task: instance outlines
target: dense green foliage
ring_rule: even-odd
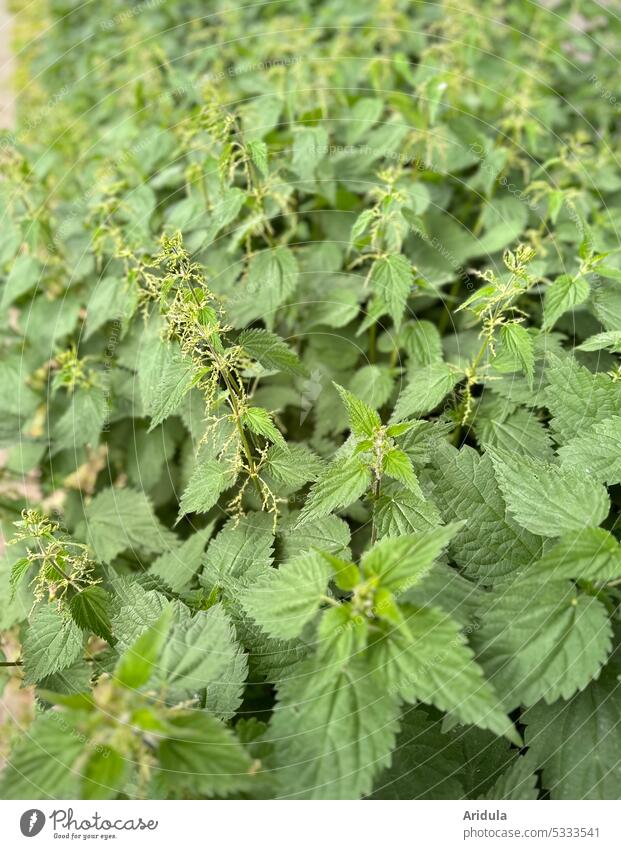
[[[621,260],[615,223],[621,188],[616,156],[619,124],[613,85],[620,28],[614,13],[592,3],[492,2],[453,5],[395,0],[296,0],[239,6],[223,1],[125,4],[48,0],[19,10],[22,93],[18,128],[2,142],[2,355],[0,366],[3,526],[10,541],[0,568],[0,628],[18,635],[23,666],[7,668],[36,693],[35,721],[17,737],[0,780],[0,796],[16,798],[617,798],[621,776],[618,636],[621,566],[618,532],[621,473]]]

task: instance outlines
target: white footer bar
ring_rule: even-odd
[[[471,849],[482,847],[575,847],[579,849],[618,849],[620,845],[621,802],[523,801],[500,802],[408,801],[364,802],[156,801],[87,802],[78,800],[55,802],[33,801],[0,801],[0,845],[8,847],[26,846],[37,847],[76,845],[186,849],[197,844],[216,849],[332,849],[336,847],[383,849],[389,845],[415,849],[436,846],[450,849],[461,846]]]

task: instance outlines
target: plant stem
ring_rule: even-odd
[[[379,498],[381,490],[381,477],[376,476],[373,485],[373,498],[374,502]],[[372,522],[371,539],[371,545],[373,546],[377,540],[377,527],[373,518]]]
[[[369,330],[369,336],[368,355],[370,364],[376,362],[376,340],[377,326],[375,322],[371,326]]]

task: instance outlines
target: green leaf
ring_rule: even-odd
[[[175,547],[161,555],[154,562],[150,568],[150,573],[161,579],[174,592],[181,592],[200,569],[206,543],[212,532],[214,523],[211,523],[208,527],[193,534],[180,545]]]
[[[589,296],[590,290],[589,284],[584,277],[574,277],[564,274],[557,278],[545,291],[544,302],[544,314],[543,329],[550,330],[561,316],[570,309],[585,302]]]
[[[170,700],[174,703],[193,696],[202,688],[219,681],[221,676],[229,666],[237,648],[235,628],[220,604],[212,606],[206,611],[198,610],[193,617],[184,606],[176,603],[172,627],[161,651],[155,679],[161,684]]]
[[[565,446],[561,447],[558,452],[563,468],[569,468],[574,467],[595,480],[610,485],[621,483],[621,417],[615,416],[596,423],[590,430],[588,434],[570,439]]]
[[[406,453],[398,448],[392,448],[384,455],[383,473],[400,482],[410,491],[422,498],[423,494],[413,468],[412,462]]]
[[[264,469],[275,480],[290,487],[299,488],[309,481],[316,481],[324,465],[323,461],[313,452],[301,444],[293,443],[284,448],[278,445],[271,446],[267,452]]]
[[[173,613],[172,605],[168,605],[156,621],[137,639],[135,643],[122,654],[115,669],[115,678],[123,686],[129,689],[138,689],[146,685],[150,680],[158,667],[160,656],[169,637],[170,625]]]
[[[76,533],[84,535],[99,561],[109,562],[121,552],[129,549],[149,553],[158,553],[170,547],[175,539],[174,535],[160,523],[153,510],[151,503],[145,494],[131,489],[108,488],[99,493],[86,507],[84,513],[84,521]]]
[[[529,573],[533,578],[546,580],[550,578],[583,579],[603,582],[613,580],[621,576],[621,547],[614,536],[601,528],[587,528],[565,535],[551,547],[547,548],[543,557],[530,568]]]
[[[263,572],[241,596],[241,602],[247,613],[271,636],[288,639],[298,636],[307,622],[312,619],[322,602],[332,570],[324,558],[318,553],[303,554],[281,565],[278,570],[270,569]]]
[[[200,583],[210,588],[216,585],[238,587],[230,580],[242,577],[248,573],[260,572],[269,567],[272,561],[274,540],[273,527],[273,518],[267,513],[250,513],[241,520],[231,519],[210,543],[204,558],[204,568]]]
[[[152,336],[146,340],[140,355],[138,373],[138,380],[141,396],[146,412],[151,417],[150,429],[152,430],[169,416],[176,412],[184,397],[195,383],[197,376],[196,370],[192,363],[184,358],[178,346],[172,343],[166,343],[157,336]]]
[[[371,791],[375,776],[388,765],[398,729],[398,699],[387,691],[381,676],[354,661],[345,668],[329,671],[310,662],[294,669],[290,678],[279,685],[278,700],[267,738],[273,744],[274,762],[278,768],[277,775],[281,798],[328,799],[354,799]]]
[[[98,282],[96,287],[88,299],[86,323],[84,338],[88,339],[99,329],[108,322],[115,320],[122,323],[126,326],[134,313],[138,300],[137,289],[131,287],[126,280],[115,277],[106,277]]]
[[[69,406],[66,411],[57,422],[53,432],[54,447],[58,450],[69,449],[75,452],[84,445],[91,447],[97,446],[108,412],[108,402],[106,396],[102,390],[96,387],[78,388],[73,395]]]
[[[580,594],[568,582],[553,580],[534,584],[529,579],[514,583],[487,597],[479,611],[481,626],[475,637],[481,663],[503,698],[508,710],[521,704],[532,705],[541,699],[550,704],[560,698],[567,699],[597,677],[610,652],[612,632],[606,609],[596,598]]]
[[[7,308],[19,298],[39,283],[42,273],[42,268],[37,258],[29,254],[20,254],[13,263],[3,288],[2,301],[1,305],[3,309]]]
[[[293,134],[292,167],[295,173],[303,180],[311,180],[315,173],[317,165],[327,155],[328,135],[324,127],[296,127]]]
[[[304,551],[321,550],[347,557],[349,551],[348,547],[351,537],[350,529],[344,520],[334,515],[317,518],[298,527],[297,518],[294,514],[279,532],[282,555],[286,560]]]
[[[597,351],[608,348],[615,353],[621,351],[621,331],[614,330],[599,333],[591,336],[575,348],[579,350],[588,352]]]
[[[416,531],[421,531],[441,524],[441,517],[435,505],[416,494],[405,490],[395,485],[382,486],[382,493],[375,501],[373,507],[373,520],[377,530],[378,537],[396,537]]]
[[[511,406],[507,408],[504,404],[502,409],[495,405],[490,409],[482,405],[479,406],[472,424],[477,440],[482,447],[498,448],[547,460],[551,459],[553,452],[549,431],[531,411],[519,408],[513,413],[508,414]]]
[[[502,326],[501,333],[502,351],[500,357],[494,361],[494,367],[499,369],[499,359],[503,359],[503,368],[498,370],[509,371],[522,370],[532,386],[534,374],[534,352],[533,339],[526,329],[520,324],[512,322]]]
[[[451,546],[451,555],[467,575],[489,580],[513,572],[539,559],[543,540],[520,527],[507,513],[506,505],[496,479],[491,459],[487,454],[481,457],[473,449],[465,447],[458,451],[447,446],[436,452],[437,473],[434,478],[433,498],[446,522],[465,521],[464,526],[456,533]]]
[[[167,788],[182,796],[226,796],[236,791],[250,788],[252,780],[251,772],[253,763],[233,733],[216,719],[200,711],[181,711],[176,715],[172,715],[168,722],[166,735],[160,742],[157,750],[159,767],[156,773]]]
[[[260,140],[251,140],[247,142],[247,147],[250,153],[251,160],[259,172],[263,177],[267,177],[269,172],[268,159],[268,151],[266,143]]]
[[[265,304],[265,318],[269,321],[273,320],[272,314],[296,289],[298,277],[298,267],[296,258],[291,250],[282,246],[258,252],[250,261],[247,274],[247,287],[250,295],[259,293]],[[247,349],[247,336],[244,345]]]
[[[230,462],[215,460],[198,461],[196,466],[179,502],[179,516],[192,512],[208,512],[218,501],[221,494],[233,486],[237,478],[237,472],[232,469]]]
[[[371,482],[371,474],[365,465],[355,457],[333,462],[321,475],[310,491],[309,496],[298,520],[299,525],[327,515],[337,509],[345,507],[357,500],[367,491]]]
[[[45,799],[79,799],[80,772],[77,765],[86,747],[85,736],[76,729],[74,717],[65,713],[50,711],[37,717],[26,733],[18,737],[0,779],[0,795],[4,800]]]
[[[403,606],[403,620],[397,628],[390,625],[387,633],[371,646],[371,663],[381,670],[386,679],[385,685],[389,692],[396,692],[410,702],[420,700],[447,712],[458,721],[490,730],[499,735],[505,735],[513,742],[519,742],[519,737],[490,684],[486,680],[457,624],[447,615],[438,609]]]
[[[621,778],[621,689],[614,669],[608,669],[601,678],[569,701],[560,700],[550,706],[540,703],[525,713],[524,720],[527,726],[525,738],[528,749],[528,756],[537,767],[543,770],[542,784],[549,791],[552,799],[618,799]]]
[[[439,405],[461,380],[462,376],[455,368],[444,362],[437,362],[421,368],[416,371],[406,387],[402,390],[397,401],[391,420],[395,422],[411,416],[419,416],[427,414]]]
[[[130,768],[130,762],[123,757],[119,752],[112,748],[104,745],[90,755],[84,767],[83,780],[80,797],[86,800],[115,799],[123,792]]]
[[[524,757],[516,757],[512,764],[496,781],[490,790],[486,793],[485,798],[491,800],[538,800],[538,791],[537,787],[538,777],[532,766],[532,760]]]
[[[613,416],[621,416],[621,382],[614,382],[608,375],[601,373],[594,374],[584,367],[578,364],[572,356],[561,359],[550,357],[550,365],[545,373],[549,384],[544,392],[544,401],[552,416],[550,425],[559,442],[564,443],[574,437],[586,435],[594,425]]]
[[[71,618],[61,613],[54,603],[38,605],[30,620],[23,643],[23,659],[26,684],[32,684],[53,673],[70,666],[81,654],[85,640],[80,629]]]
[[[97,585],[87,587],[72,597],[70,604],[71,615],[78,626],[84,630],[98,635],[112,645],[114,644],[114,638],[111,631],[110,614],[111,599],[109,594],[101,587]]]
[[[349,425],[352,432],[357,438],[372,437],[381,426],[381,420],[377,412],[340,385],[335,383],[334,385],[341,398],[347,410]]]
[[[362,97],[352,106],[346,119],[346,140],[348,144],[355,144],[381,117],[384,107],[384,103],[381,98]]]
[[[421,581],[430,570],[436,560],[446,547],[459,527],[454,525],[394,538],[386,538],[375,544],[373,548],[364,554],[361,561],[362,572],[368,577],[377,578],[380,587],[398,595],[406,591]]]
[[[491,455],[499,484],[509,509],[522,526],[533,533],[548,537],[558,537],[565,533],[599,525],[607,517],[610,507],[610,502],[605,488],[593,479],[572,467],[558,467],[529,458],[501,453],[496,449]]]
[[[274,424],[270,413],[262,407],[249,407],[244,410],[241,418],[244,427],[248,429],[255,434],[262,436],[281,447],[285,452],[287,449],[287,445],[281,433]]]
[[[265,329],[250,329],[242,332],[237,341],[247,354],[258,362],[266,369],[283,372],[294,376],[307,374],[307,370],[296,355],[279,336]]]
[[[10,599],[13,600],[21,583],[26,576],[31,566],[33,565],[31,560],[27,557],[20,558],[12,565],[9,578],[10,594]]]
[[[168,606],[168,601],[165,596],[154,590],[146,590],[134,579],[126,577],[113,581],[114,597],[112,607],[113,612],[112,621],[112,630],[122,648],[128,648],[150,627],[154,625]]]
[[[399,326],[403,318],[408,297],[412,288],[414,278],[412,264],[404,255],[396,254],[376,260],[371,269],[370,276],[370,283],[373,290],[378,293],[382,300],[388,306],[388,311],[396,326]]]

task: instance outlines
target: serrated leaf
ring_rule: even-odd
[[[128,648],[149,628],[155,624],[168,606],[168,599],[156,590],[146,590],[135,580],[125,577],[113,582],[114,597],[113,604],[112,629],[122,648]]]
[[[387,305],[388,311],[397,328],[402,320],[408,297],[412,288],[414,278],[412,264],[404,255],[394,254],[376,260],[371,269],[370,276],[370,284],[373,290],[378,293],[382,300]]]
[[[396,422],[408,417],[425,415],[438,406],[460,381],[462,376],[455,368],[444,362],[437,362],[416,370],[412,378],[401,392],[395,406],[391,421]]]
[[[85,445],[92,447],[97,445],[108,411],[108,403],[105,393],[97,387],[77,389],[66,412],[58,420],[53,432],[54,443],[56,450],[69,449],[75,451]]]
[[[446,547],[459,526],[446,526],[427,531],[392,538],[388,537],[375,544],[361,559],[361,567],[365,576],[377,579],[379,586],[396,595],[403,593],[421,581],[430,570],[434,562]]]
[[[256,360],[266,369],[280,371],[293,375],[304,375],[308,372],[297,356],[281,338],[275,334],[263,329],[250,329],[242,332],[237,340],[239,345],[245,350],[247,354]]]
[[[501,358],[503,362],[503,368],[498,370],[510,371],[522,370],[526,376],[530,386],[532,385],[534,373],[534,347],[532,338],[526,329],[519,323],[511,322],[501,327],[501,340],[503,349],[499,358],[495,359],[493,365],[498,369]]]
[[[274,760],[278,767],[279,795],[284,798],[341,799],[356,798],[370,792],[376,774],[390,762],[390,756],[398,729],[398,702],[394,695],[387,693],[381,676],[355,662],[331,675],[309,663],[293,669],[295,673],[278,687],[278,700],[267,738],[273,744]]]
[[[491,458],[485,454],[482,458],[471,448],[465,447],[459,451],[446,447],[435,455],[438,470],[433,491],[433,498],[446,522],[465,520],[466,523],[456,535],[451,546],[451,554],[467,575],[489,579],[511,573],[537,560],[541,552],[542,540],[523,528],[508,515],[505,502],[495,476]]]
[[[544,303],[544,315],[543,328],[550,331],[557,320],[566,312],[574,307],[583,303],[587,300],[590,290],[589,285],[584,277],[575,277],[565,274],[560,276],[545,290]]]
[[[22,557],[17,560],[11,567],[9,579],[10,593],[11,600],[13,600],[20,585],[27,574],[33,562],[27,557]]]
[[[70,603],[71,614],[77,625],[85,631],[89,631],[101,637],[112,645],[115,641],[111,631],[110,615],[111,597],[101,586],[93,585],[86,588],[72,597]]]
[[[170,625],[173,613],[172,605],[168,604],[157,618],[120,657],[114,672],[115,679],[123,686],[131,690],[138,689],[146,685],[159,667],[160,656],[169,638]]]
[[[278,445],[271,446],[266,455],[265,470],[269,475],[279,482],[291,487],[299,488],[309,481],[316,481],[324,464],[322,460],[313,452],[301,444],[291,443],[285,448]]]
[[[518,741],[519,737],[490,685],[485,681],[483,674],[457,624],[443,612],[433,608],[417,608],[403,606],[403,620],[399,626],[393,627],[372,646],[372,663],[383,671],[388,691],[397,692],[408,701],[421,700],[447,712],[460,722],[488,729],[513,741]]]
[[[322,473],[311,489],[306,503],[298,519],[298,524],[301,525],[326,515],[340,508],[346,507],[362,496],[370,486],[371,478],[370,470],[360,461],[355,457],[333,462],[326,471]]]
[[[80,773],[76,765],[85,749],[86,743],[83,735],[76,730],[71,717],[51,712],[38,716],[26,734],[18,738],[0,778],[0,794],[3,799],[72,799],[79,798]]]
[[[199,611],[192,617],[186,607],[175,605],[174,615],[168,638],[161,651],[155,680],[159,682],[173,703],[195,695],[200,689],[220,681],[221,676],[230,663],[237,647],[235,629],[221,604],[210,607],[207,611]]]
[[[621,691],[614,668],[603,673],[601,679],[568,701],[560,700],[549,706],[541,703],[528,710],[524,717],[529,758],[541,770],[543,787],[549,790],[552,799],[616,799],[621,778]]]
[[[283,558],[287,559],[294,556],[303,551],[310,551],[318,549],[346,557],[348,556],[351,533],[347,523],[342,519],[333,515],[318,518],[298,526],[297,517],[293,517],[279,532]]]
[[[614,330],[612,331],[607,331],[592,335],[582,343],[575,348],[579,350],[588,352],[597,351],[608,348],[615,353],[621,351],[621,331]]]
[[[159,776],[166,787],[181,795],[224,796],[251,786],[251,773],[252,761],[235,736],[233,732],[216,719],[200,711],[186,711],[170,718],[166,734],[158,745]]]
[[[606,530],[599,528],[586,528],[565,535],[551,547],[547,548],[542,558],[531,566],[528,574],[535,579],[563,578],[572,579],[583,579],[602,582],[611,581],[621,576],[621,548],[616,538]]]
[[[298,636],[307,622],[314,616],[320,605],[332,570],[326,560],[317,553],[303,554],[281,565],[278,570],[272,569],[264,571],[241,596],[241,602],[247,613],[271,636],[288,639]]]
[[[546,371],[548,385],[544,392],[544,400],[552,416],[550,424],[559,441],[565,442],[574,437],[584,435],[597,423],[612,416],[621,416],[621,382],[614,382],[608,375],[601,373],[594,374],[580,364],[572,357],[561,359],[550,357],[550,365]]]
[[[392,448],[384,456],[383,474],[400,482],[410,491],[422,499],[423,495],[411,461],[407,454],[399,448]]]
[[[396,537],[416,531],[424,530],[441,524],[441,517],[434,504],[411,492],[405,491],[395,485],[382,486],[382,493],[379,498],[375,500],[373,507],[373,519],[379,537]]]
[[[206,543],[213,529],[213,523],[205,529],[198,531],[191,536],[180,545],[166,552],[156,559],[150,568],[150,572],[160,578],[174,592],[179,592],[189,583],[200,568]]]
[[[522,526],[533,533],[548,537],[558,537],[565,533],[599,525],[606,517],[610,508],[610,502],[605,488],[593,479],[571,467],[558,467],[525,457],[504,454],[497,450],[490,452],[498,482],[510,511]]]
[[[151,503],[145,494],[131,489],[108,488],[97,495],[85,508],[83,528],[85,537],[100,561],[109,562],[122,551],[129,549],[149,553],[158,553],[170,547],[175,542],[174,534],[160,523],[153,510]]]
[[[358,398],[352,393],[335,383],[335,387],[341,398],[347,410],[349,425],[352,432],[357,438],[372,437],[381,426],[381,420],[378,413]]]
[[[268,152],[266,143],[261,140],[251,140],[246,143],[248,148],[252,162],[263,177],[267,177],[269,172],[268,159]]]
[[[287,444],[282,435],[275,425],[269,412],[263,408],[259,407],[249,407],[244,410],[241,418],[243,425],[252,432],[263,437],[276,444],[283,450],[287,451]]]
[[[532,705],[541,699],[550,704],[559,698],[568,699],[577,691],[585,688],[591,679],[596,678],[610,651],[612,631],[606,608],[595,598],[579,594],[574,587],[563,581],[551,580],[534,585],[531,581],[516,582],[486,598],[479,612],[481,627],[475,636],[480,662],[502,696],[508,710],[521,704]]]
[[[204,558],[204,569],[200,581],[210,588],[215,585],[227,586],[230,579],[240,578],[252,570],[260,571],[269,567],[272,561],[274,540],[272,516],[264,513],[250,513],[241,520],[231,519],[210,543]]]
[[[81,654],[84,643],[84,637],[81,630],[68,615],[63,616],[55,604],[49,603],[37,607],[29,622],[23,644],[23,657],[25,677],[25,683],[32,684],[53,673],[70,666]]]
[[[178,346],[172,343],[167,343],[152,334],[146,341],[140,355],[138,373],[138,380],[141,396],[146,412],[151,417],[150,430],[154,429],[169,416],[176,412],[184,397],[191,389],[197,377],[197,372],[193,364],[184,358]]]
[[[538,800],[538,792],[537,785],[538,777],[532,766],[532,760],[522,757],[517,757],[512,764],[496,781],[490,790],[486,793],[485,798],[492,800]]]
[[[615,416],[603,420],[593,425],[588,434],[574,437],[561,447],[558,452],[563,468],[575,467],[594,480],[611,485],[621,483],[621,417]]]
[[[237,474],[231,467],[230,462],[215,460],[199,460],[181,497],[179,504],[179,515],[194,512],[208,512],[219,500],[221,494],[233,486],[237,478]]]
[[[298,267],[296,258],[291,250],[283,246],[275,248],[264,250],[256,254],[249,263],[247,275],[247,287],[250,294],[260,293],[266,307],[265,316],[268,322],[273,321],[273,311],[294,292],[297,285],[298,275]]]

